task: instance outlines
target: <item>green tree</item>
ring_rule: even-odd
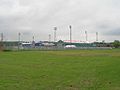
[[[120,41],[119,40],[115,40],[113,43],[113,45],[115,48],[119,48],[120,46]]]

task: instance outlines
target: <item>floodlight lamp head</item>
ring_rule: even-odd
[[[70,30],[72,27],[70,24],[69,26]]]

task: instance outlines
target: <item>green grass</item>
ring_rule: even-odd
[[[32,51],[12,52],[0,52],[0,90],[120,90],[120,50],[116,49],[113,50],[77,50],[57,51]]]

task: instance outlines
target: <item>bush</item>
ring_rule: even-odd
[[[2,50],[5,52],[9,52],[13,50],[6,49]]]

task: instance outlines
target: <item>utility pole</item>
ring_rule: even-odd
[[[70,33],[70,43],[72,43],[72,27],[73,26],[69,25]]]
[[[88,38],[87,31],[85,31],[86,39],[87,42],[88,40]]]
[[[0,50],[3,50],[3,33],[1,33],[1,39],[0,46]]]
[[[21,33],[18,33],[18,51],[20,49],[20,45]]]
[[[57,40],[56,34],[57,28],[58,27],[54,27],[54,42],[58,41]]]
[[[33,35],[32,40],[33,38],[32,43],[32,47],[35,48],[35,39],[34,41],[35,37]]]
[[[96,43],[98,40],[98,32],[96,32]]]
[[[1,33],[1,42],[3,42],[3,33]]]

